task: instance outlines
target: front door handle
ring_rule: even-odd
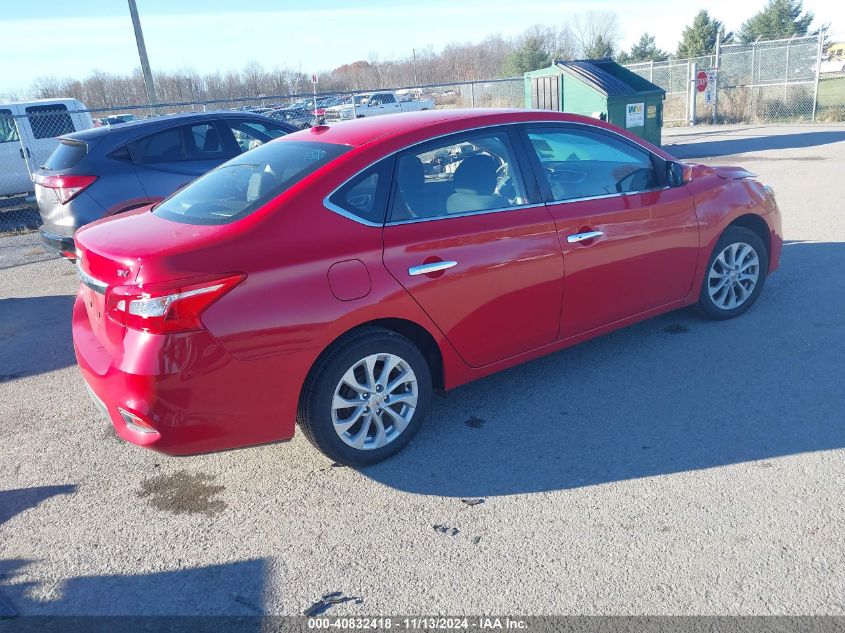
[[[413,266],[408,268],[409,275],[414,276],[433,273],[448,269],[457,265],[457,261],[439,261]]]
[[[604,236],[604,233],[601,231],[590,231],[588,232],[578,233],[567,236],[567,243],[577,243],[598,238]]]

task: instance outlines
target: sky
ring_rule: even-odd
[[[622,38],[620,44],[626,50],[645,31],[655,35],[658,46],[674,52],[682,30],[702,7],[735,32],[743,21],[761,9],[765,0],[599,0],[590,2],[561,0],[317,0],[308,3],[276,0],[137,0],[151,65],[154,70],[193,69],[201,73],[242,68],[254,60],[269,68],[277,66],[312,73],[360,59],[407,57],[414,48],[439,50],[451,42],[475,42],[492,33],[510,37],[537,23],[562,24],[574,14],[588,10],[617,12]],[[3,0],[0,43],[0,92],[25,94],[34,79],[41,76],[82,77],[95,70],[119,74],[130,73],[139,63],[126,0],[44,0],[32,2]],[[829,22],[840,39],[845,39],[845,4],[840,0],[804,0],[804,8],[816,14],[815,26]]]

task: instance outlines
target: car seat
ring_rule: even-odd
[[[446,205],[447,213],[458,213],[500,208],[505,207],[509,204],[505,198],[495,193],[497,181],[497,164],[493,157],[487,155],[477,154],[463,159],[458,166],[454,173],[453,180],[454,192],[447,198]]]

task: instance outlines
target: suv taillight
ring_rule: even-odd
[[[114,321],[133,329],[159,334],[195,330],[204,328],[199,316],[202,312],[245,278],[242,273],[223,277],[181,280],[173,282],[155,284],[115,286],[107,290],[105,299],[107,315]]]
[[[55,190],[59,199],[62,204],[66,204],[78,195],[97,180],[97,176],[85,175],[49,175],[47,176],[38,176],[36,180],[37,184],[43,187]]]

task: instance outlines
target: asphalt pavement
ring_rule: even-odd
[[[360,471],[332,465],[299,435],[288,443],[187,458],[169,458],[119,441],[88,400],[72,353],[69,313],[77,283],[71,265],[42,253],[35,234],[0,237],[0,599],[20,614],[301,614],[327,593],[343,593],[327,615],[455,613],[566,614],[845,614],[845,227],[842,191],[845,125],[675,128],[663,134],[668,150],[688,160],[745,166],[774,188],[784,216],[785,245],[781,269],[770,278],[758,303],[740,319],[715,324],[686,311],[671,313],[435,397],[428,422],[408,450],[386,463]]]

